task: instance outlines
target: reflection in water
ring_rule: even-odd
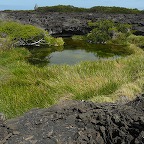
[[[51,58],[50,59],[50,64],[75,64],[82,61],[93,61],[98,59],[93,52],[86,52],[85,50],[81,50],[77,49],[79,50],[65,50],[61,52],[54,52],[50,54]]]
[[[67,38],[63,40],[65,40],[65,44],[64,46],[56,47],[47,47],[35,48],[31,48],[29,49],[32,55],[28,59],[30,63],[39,65],[40,66],[44,66],[50,64],[67,64],[72,65],[78,63],[82,61],[95,61],[101,59],[109,59],[116,58],[121,56],[125,56],[131,54],[127,49],[126,47],[120,46],[109,45],[95,44],[90,44],[83,41],[75,40],[70,39],[72,38]]]

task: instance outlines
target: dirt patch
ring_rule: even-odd
[[[110,103],[100,104],[90,102],[80,101],[64,101],[59,104],[47,109],[34,109],[27,113],[23,116],[16,119],[6,121],[5,123],[0,120],[0,139],[1,143],[10,144],[21,144],[19,143],[28,144],[143,144],[144,142],[144,94],[134,100],[125,104],[114,104]]]

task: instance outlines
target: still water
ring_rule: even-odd
[[[101,59],[113,59],[131,54],[127,51],[127,48],[122,46],[107,45],[97,44],[93,44],[87,43],[83,41],[77,40],[73,40],[70,38],[66,38],[64,39],[65,43],[64,46],[58,47],[34,47],[29,49],[31,53],[31,55],[28,59],[30,63],[37,65],[42,66],[57,64],[59,65],[64,64],[73,65],[83,61],[97,61]]]

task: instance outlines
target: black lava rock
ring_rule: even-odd
[[[22,143],[29,144],[60,144],[58,143],[67,144],[125,144],[140,144],[144,143],[144,94],[143,96],[138,97],[134,100],[125,104],[119,104],[105,103],[101,104],[89,102],[81,101],[65,101],[47,109],[34,109],[27,113],[23,116],[18,118],[6,121],[0,120],[0,143],[5,144],[18,144]]]

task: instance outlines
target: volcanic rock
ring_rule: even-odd
[[[75,12],[71,13],[53,12],[41,13],[34,11],[1,11],[0,14],[0,19],[10,19],[15,21],[19,21],[23,23],[35,25],[43,28],[48,31],[50,32],[48,33],[58,36],[70,36],[76,34],[82,35],[83,34],[87,34],[91,29],[88,25],[88,21],[96,21],[102,19],[109,19],[115,21],[113,22],[127,23],[132,25],[133,29],[137,35],[144,35],[144,14],[114,14],[94,13],[90,13],[86,12],[82,13],[78,12],[78,13]]]
[[[125,104],[111,103],[102,103],[102,104],[83,101],[71,101],[67,100],[60,103],[56,105],[46,109],[34,109],[30,111],[22,116],[17,118],[5,121],[0,120],[0,143],[5,144],[21,144],[19,143],[28,144],[61,144],[59,143],[66,144],[144,144],[144,95],[141,95],[134,100],[129,102]]]

